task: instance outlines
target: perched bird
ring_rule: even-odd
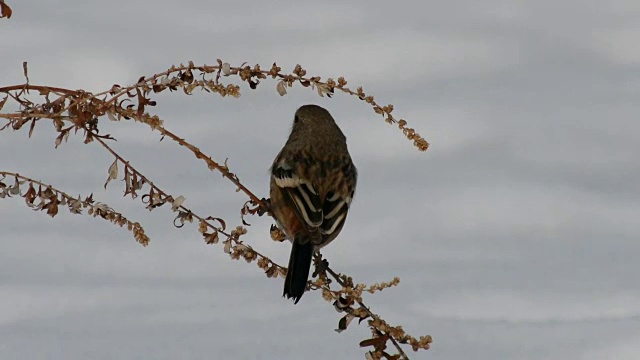
[[[270,193],[270,208],[279,226],[288,238],[293,243],[285,282],[283,295],[297,303],[305,292],[310,270],[313,254],[336,238],[343,226],[356,188],[357,172],[347,148],[346,138],[328,111],[318,105],[304,105],[296,111],[290,135],[286,143],[275,159],[271,168]]]

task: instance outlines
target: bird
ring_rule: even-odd
[[[329,111],[317,105],[302,105],[295,113],[290,135],[282,149],[275,158],[271,167],[270,186],[270,209],[278,226],[292,243],[291,251],[284,286],[283,297],[293,300],[296,305],[305,292],[314,253],[334,240],[342,230],[355,192],[357,181],[357,170],[348,151],[346,138]]]

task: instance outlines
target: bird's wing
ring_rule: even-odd
[[[321,226],[321,231],[327,238],[332,239],[340,232],[343,226],[352,200],[354,195],[357,181],[357,170],[351,161],[348,157],[337,162],[343,165],[338,167],[335,174],[329,174],[330,178],[334,179],[332,189],[334,190],[328,192],[325,197],[323,205],[323,222]]]
[[[273,166],[272,173],[275,183],[289,198],[295,206],[299,218],[305,222],[308,226],[317,228],[323,224],[323,210],[318,192],[314,188],[311,182],[298,176],[295,172],[293,167],[285,162],[281,162]]]
[[[341,229],[345,221],[349,207],[351,202],[352,196],[345,197],[341,196],[337,193],[328,193],[323,204],[323,221],[321,225],[321,230],[323,234],[330,237],[334,234],[337,234]]]

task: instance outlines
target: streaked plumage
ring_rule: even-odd
[[[294,299],[296,304],[305,291],[310,269],[313,253],[334,240],[343,227],[356,188],[357,172],[347,149],[346,138],[327,110],[316,105],[304,105],[296,111],[291,133],[284,147],[276,157],[271,168],[271,210],[278,224],[293,243],[283,296]]]

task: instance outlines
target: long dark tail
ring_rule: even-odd
[[[293,298],[296,305],[303,295],[305,291],[307,282],[309,275],[313,254],[314,246],[310,241],[305,244],[301,244],[295,241],[294,240],[290,256],[288,268],[284,286],[284,291],[283,295],[290,299]]]

